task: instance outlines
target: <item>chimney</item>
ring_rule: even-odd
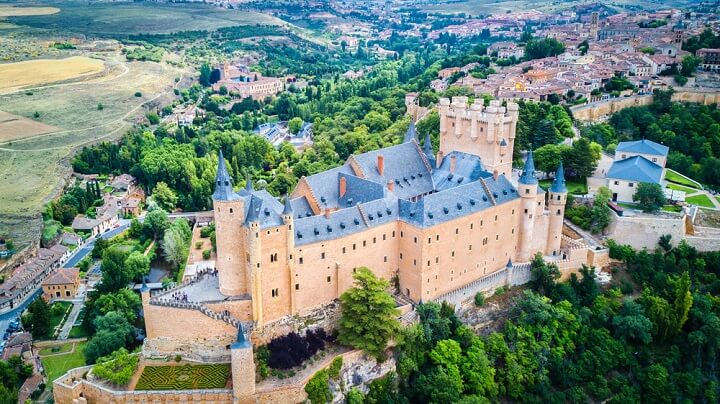
[[[451,157],[450,155],[450,167],[449,169],[451,174],[454,174],[456,163],[456,155],[452,155]]]
[[[330,218],[331,210],[328,208],[327,208],[324,210],[324,214],[325,218],[329,219]]]
[[[496,180],[498,179],[499,174],[497,170],[494,170],[493,173],[493,179]]]
[[[341,198],[345,195],[347,186],[347,182],[346,177],[341,177],[339,183],[339,195]]]
[[[439,152],[438,150],[436,162],[437,166],[436,168],[438,168],[440,167],[444,157],[442,150],[440,150]]]
[[[384,159],[383,155],[379,154],[377,156],[377,167],[379,175],[382,176],[384,175]]]
[[[392,192],[394,191],[394,181],[392,180],[388,180],[387,185],[388,190]]]

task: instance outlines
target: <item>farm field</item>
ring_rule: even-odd
[[[0,64],[0,94],[17,90],[29,86],[34,86],[74,79],[102,72],[104,69],[104,64],[102,60],[79,56],[74,56],[64,59],[41,59],[25,61],[14,63]]]
[[[0,137],[0,180],[4,185],[0,192],[0,228],[18,241],[18,245],[23,246],[37,236],[42,206],[62,188],[64,178],[70,174],[70,156],[77,147],[101,140],[112,140],[119,137],[147,112],[172,100],[175,80],[188,74],[183,70],[164,63],[142,62],[125,62],[117,55],[105,60],[108,72],[105,76],[77,82],[51,85],[11,94],[0,95],[0,111],[4,111],[3,117],[10,115],[57,128],[52,132],[33,134],[16,133]]]
[[[47,15],[57,13],[61,10],[55,7],[21,7],[5,5],[0,5],[0,18],[4,17],[21,16],[28,16]]]
[[[1,111],[0,112],[0,142],[16,140],[26,137],[30,137],[46,133],[58,131],[59,129],[54,126],[35,121],[31,119]]]
[[[227,9],[198,4],[187,4],[177,5],[154,3],[100,3],[71,0],[72,1],[51,1],[44,4],[60,7],[60,12],[53,15],[13,17],[9,17],[7,21],[15,24],[52,30],[63,33],[71,33],[110,37],[124,37],[134,34],[161,34],[182,31],[203,30],[212,31],[222,27],[238,25],[281,25],[285,22],[266,14]]]

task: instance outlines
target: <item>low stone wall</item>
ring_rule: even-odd
[[[631,246],[636,249],[644,249],[642,248],[654,249],[657,245],[659,238],[663,235],[669,234],[672,238],[672,243],[676,245],[685,238],[685,221],[682,216],[674,217],[655,217],[648,215],[641,216],[616,216],[610,225],[607,230],[607,237],[614,240],[619,244],[626,244]]]
[[[128,391],[114,390],[86,379],[85,376],[92,366],[81,367],[70,371],[53,383],[53,390],[55,402],[59,404],[87,403],[92,404],[119,403],[146,403],[187,402],[200,403],[233,404],[232,389],[195,390],[175,391]]]
[[[590,122],[599,120],[627,107],[648,105],[652,103],[653,95],[636,95],[638,96],[612,98],[608,100],[591,103],[583,105],[574,106],[570,108],[574,118],[580,121],[586,121]],[[680,89],[673,94],[672,100],[678,102],[687,102],[698,103],[706,105],[716,104],[720,104],[720,93],[712,90],[703,91],[702,89],[690,90],[686,90]]]
[[[266,344],[274,338],[278,336],[285,335],[291,332],[299,332],[308,328],[323,328],[329,333],[337,326],[340,316],[340,308],[339,301],[335,300],[328,304],[316,307],[308,311],[295,316],[286,316],[272,323],[267,324],[263,327],[258,329],[254,329],[250,337],[254,346],[258,346]]]

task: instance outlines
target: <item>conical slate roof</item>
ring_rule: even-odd
[[[240,197],[233,191],[233,181],[227,169],[222,151],[220,149],[218,157],[218,165],[215,183],[215,189],[213,195],[213,200],[224,201],[235,200]]]
[[[556,171],[555,177],[549,192],[558,193],[566,193],[567,189],[565,183],[564,169],[562,160]]]
[[[535,175],[535,169],[533,156],[532,149],[528,153],[524,167],[521,175],[519,181],[520,183],[528,185],[534,184],[538,184],[538,181]]]
[[[285,198],[284,208],[282,214],[284,215],[288,215],[292,216],[293,211],[289,196],[288,194]]]
[[[417,136],[415,124],[412,120],[410,124],[410,125],[405,135],[404,142],[404,143],[412,141],[413,139],[417,139]]]

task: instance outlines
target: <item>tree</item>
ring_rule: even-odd
[[[681,74],[686,77],[690,77],[694,75],[701,61],[701,59],[695,56],[689,55],[683,57],[681,64]]]
[[[524,56],[526,60],[530,60],[544,58],[552,56],[556,56],[564,52],[565,46],[557,40],[553,38],[545,38],[541,40],[532,39],[527,42],[525,48],[525,54]]]
[[[545,145],[552,145],[557,144],[560,138],[559,132],[555,126],[554,122],[548,119],[542,119],[538,124],[534,136],[532,144],[533,148],[539,148]]]
[[[150,270],[150,260],[147,256],[142,253],[137,251],[134,251],[130,253],[125,261],[125,267],[131,278],[139,281],[144,276],[148,274]]]
[[[400,326],[397,319],[399,312],[395,307],[394,300],[387,291],[389,285],[387,281],[377,278],[367,267],[360,267],[353,276],[355,285],[342,294],[340,298],[342,311],[338,338],[343,343],[364,350],[377,358],[382,358],[384,350],[390,338],[394,336]]]
[[[533,289],[544,296],[548,296],[553,291],[556,281],[560,278],[561,274],[556,264],[547,264],[539,251],[533,259],[531,263],[531,279],[530,284]]]
[[[638,342],[646,345],[652,341],[652,337],[651,333],[653,328],[653,324],[651,320],[646,317],[641,306],[637,303],[626,299],[620,312],[612,318],[612,323],[615,328],[615,332],[617,337],[629,342]]]
[[[95,363],[98,358],[108,355],[132,342],[132,337],[133,331],[131,326],[122,314],[115,312],[109,312],[104,316],[100,316],[95,319],[96,334],[92,337],[85,347],[84,354],[86,363],[91,364]]]
[[[102,278],[100,284],[96,287],[100,293],[109,293],[117,291],[128,286],[132,278],[131,273],[126,269],[125,264],[128,254],[124,251],[116,247],[110,247],[104,251],[101,265],[102,271]]]
[[[308,398],[312,404],[326,404],[332,397],[329,387],[329,379],[327,369],[323,369],[319,371],[309,380],[304,389],[308,396]]]
[[[638,186],[636,191],[633,197],[633,201],[638,203],[639,207],[645,212],[656,212],[665,204],[666,200],[663,190],[659,184],[642,182]]]
[[[200,67],[199,82],[202,86],[207,87],[211,85],[211,76],[212,70],[209,64],[207,63],[203,63]]]
[[[166,183],[161,181],[157,183],[154,189],[152,194],[153,200],[158,203],[160,208],[166,211],[172,212],[175,208],[177,204],[178,200],[178,196]]]
[[[165,233],[163,238],[162,245],[163,253],[167,261],[177,268],[187,259],[188,247],[192,236],[192,232],[186,219],[181,218],[176,220],[175,220]]]
[[[105,315],[111,312],[115,312],[124,316],[128,323],[133,323],[137,317],[138,311],[142,305],[140,297],[134,292],[128,288],[123,288],[116,292],[112,293],[103,294],[98,297],[94,304],[94,308],[98,310],[100,315]]]
[[[167,212],[160,210],[154,210],[146,214],[143,226],[147,235],[157,240],[163,236],[165,231],[170,225],[168,217]]]
[[[585,138],[581,138],[573,143],[572,148],[567,150],[564,156],[566,171],[573,178],[584,179],[593,175],[599,161],[602,147],[592,142]]]
[[[473,338],[471,344],[467,349],[461,362],[461,368],[463,379],[465,383],[465,390],[467,393],[476,394],[484,397],[491,398],[495,397],[499,391],[494,379],[495,370],[491,365],[486,353],[485,347],[483,341],[479,338]]]
[[[551,173],[556,171],[564,153],[569,147],[565,145],[547,144],[540,147],[533,152],[536,169],[546,173]]]
[[[303,120],[302,119],[298,117],[294,117],[288,121],[288,130],[293,134],[297,134],[300,130],[301,129],[303,124]]]
[[[28,309],[31,314],[31,330],[35,338],[41,338],[49,335],[50,331],[50,319],[51,315],[50,308],[46,301],[42,298],[36,298],[30,305]]]

